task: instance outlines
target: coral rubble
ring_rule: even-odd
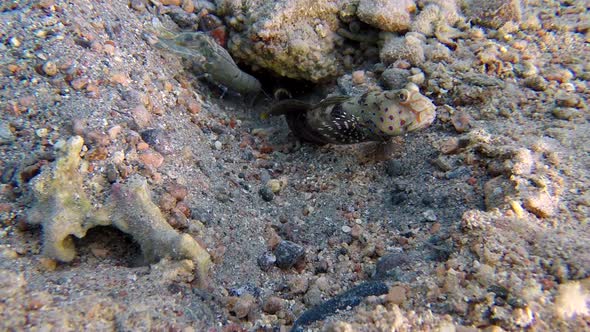
[[[80,167],[81,162],[80,153],[85,141],[78,135],[56,145],[58,157],[54,165],[46,168],[34,179],[33,186],[35,201],[29,212],[28,221],[33,224],[40,224],[43,228],[43,254],[50,258],[69,263],[75,257],[76,253],[72,236],[83,238],[88,230],[94,227],[111,225],[130,235],[138,242],[147,261],[152,263],[166,257],[177,259],[188,258],[198,263],[200,277],[204,278],[210,262],[209,254],[189,234],[180,234],[167,223],[159,208],[152,202],[146,180],[138,175],[134,175],[123,184],[117,183],[113,185],[112,193],[103,207],[95,207],[84,190],[84,179]]]

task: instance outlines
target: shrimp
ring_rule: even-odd
[[[154,20],[153,27],[157,30],[158,38],[156,46],[174,53],[184,58],[192,61],[196,67],[204,73],[213,82],[220,85],[242,94],[258,94],[261,90],[261,84],[256,78],[240,69],[232,58],[228,51],[218,44],[213,38],[202,32],[183,32],[175,34],[165,29],[159,21]]]

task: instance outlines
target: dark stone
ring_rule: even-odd
[[[447,239],[436,235],[429,238],[425,243],[426,246],[431,249],[431,254],[427,256],[427,260],[428,259],[436,261],[443,262],[449,259],[450,255],[453,253],[453,249],[452,244],[448,243]]]
[[[402,162],[398,160],[392,159],[394,160],[390,160],[385,163],[385,170],[388,175],[392,177],[396,177],[404,175],[406,172],[405,168]]]
[[[259,266],[261,270],[266,272],[270,270],[277,260],[275,255],[269,252],[265,252],[259,256],[257,260],[258,266]]]
[[[200,20],[199,24],[199,28],[203,31],[209,31],[213,30],[218,27],[222,26],[223,24],[222,20],[216,16],[212,14],[210,14],[203,16]]]
[[[219,135],[225,134],[227,130],[225,129],[227,128],[219,124],[214,124],[210,126],[211,131],[216,134]]]
[[[256,298],[260,297],[261,293],[261,289],[253,284],[248,283],[239,287],[232,287],[228,289],[228,292],[230,296],[235,296],[240,297],[246,294],[250,294]]]
[[[293,242],[289,241],[281,241],[275,249],[274,254],[276,257],[276,264],[279,268],[284,269],[289,269],[303,259],[305,255],[305,251],[303,247]]]
[[[187,12],[183,9],[179,7],[175,6],[169,6],[167,9],[169,10],[168,15],[179,27],[188,30],[198,31],[199,18],[196,14]]]
[[[510,297],[508,298],[507,303],[514,308],[524,308],[529,304],[524,299],[510,296],[512,297]]]
[[[434,197],[428,194],[425,194],[422,198],[422,202],[425,206],[429,207],[433,205],[435,201]]]
[[[390,277],[395,274],[395,269],[409,263],[407,255],[401,252],[395,252],[393,253],[389,253],[381,257],[378,261],[376,265],[375,276],[376,279]]]
[[[260,197],[261,196],[264,201],[269,202],[273,200],[274,198],[274,194],[271,189],[265,186],[259,190]]]
[[[164,155],[168,155],[174,152],[173,144],[171,143],[171,139],[169,135],[164,130],[158,129],[149,129],[141,132],[140,134],[143,140],[158,152]]]
[[[316,274],[327,273],[328,271],[329,266],[327,261],[323,259],[314,263],[314,273]]]
[[[211,211],[207,210],[206,208],[194,206],[190,208],[191,214],[191,219],[197,220],[203,223],[204,224],[209,224],[211,223],[213,219],[213,215]]]
[[[507,299],[508,295],[509,295],[509,291],[506,287],[499,285],[492,285],[487,289],[488,291],[493,293],[498,297],[505,299]]]
[[[13,179],[15,174],[18,167],[15,163],[7,163],[3,170],[2,169],[2,174],[0,178],[0,182],[3,184],[7,184],[11,182],[12,182]]]
[[[445,177],[450,180],[450,179],[454,179],[465,176],[470,176],[471,172],[470,168],[465,166],[462,166],[455,169],[445,173]]]
[[[181,284],[173,283],[167,285],[167,288],[170,293],[174,295],[178,294],[185,295],[189,293],[190,293],[190,289],[186,286],[185,286]]]
[[[38,175],[41,171],[42,163],[37,163],[32,165],[24,167],[21,171],[20,173],[20,177],[23,182],[28,182],[34,177]]]
[[[359,284],[358,286],[338,295],[333,298],[314,307],[304,312],[295,322],[291,331],[303,331],[303,327],[317,321],[322,320],[329,316],[334,314],[340,310],[348,310],[360,304],[363,299],[369,296],[377,296],[385,294],[389,291],[388,286],[384,283],[380,281],[370,281]]]
[[[403,203],[407,201],[409,197],[408,196],[408,195],[403,189],[399,188],[395,188],[395,189],[391,191],[391,204],[395,206]]]
[[[230,201],[231,199],[230,195],[226,191],[222,191],[215,194],[215,198],[220,202],[222,203],[226,203]]]
[[[250,192],[251,190],[251,185],[246,182],[242,181],[240,181],[239,184],[242,188],[243,189],[246,191]]]
[[[111,184],[116,182],[118,178],[119,175],[116,167],[114,164],[110,164],[107,166],[106,173],[108,182],[111,183]]]

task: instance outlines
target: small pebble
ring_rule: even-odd
[[[107,181],[112,184],[116,182],[118,178],[118,172],[116,166],[113,164],[109,164],[106,169]]]
[[[466,166],[462,166],[450,171],[449,171],[445,173],[445,178],[451,180],[449,179],[454,179],[470,175],[471,171],[468,166],[467,168]]]
[[[576,107],[579,103],[580,105],[581,101],[576,94],[569,93],[561,91],[557,93],[556,98],[556,102],[557,106],[566,107]]]
[[[233,307],[233,313],[234,311],[236,317],[239,318],[245,318],[250,312],[250,311],[254,309],[255,305],[255,301],[254,297],[250,294],[246,293],[239,298]]]
[[[391,252],[382,256],[377,262],[375,270],[375,278],[379,278],[386,277],[391,275],[394,269],[398,268],[410,263],[410,259],[406,253],[400,252]]]
[[[459,143],[459,139],[455,137],[453,137],[442,141],[442,142],[440,146],[440,151],[444,154],[450,154],[456,152],[459,148],[460,144]]]
[[[40,137],[38,138],[43,138],[47,137],[49,132],[47,128],[40,128],[35,131],[36,136]]]
[[[130,3],[130,7],[135,10],[139,12],[143,12],[145,9],[145,5],[144,1],[140,0],[131,0]]]
[[[215,141],[214,144],[214,148],[217,150],[221,150],[223,146],[223,144],[219,141]]]
[[[556,81],[560,83],[566,83],[570,81],[573,77],[573,75],[571,71],[567,69],[559,69],[555,70],[552,70],[547,72],[544,76],[547,80],[552,81]]]
[[[406,294],[406,290],[404,287],[400,286],[394,286],[389,289],[388,295],[387,293],[386,297],[386,301],[393,304],[400,305],[404,302],[405,302],[407,298]]]
[[[43,257],[39,259],[40,265],[43,266],[41,267],[47,271],[54,271],[57,267],[57,261],[53,259]]]
[[[0,257],[9,260],[16,259],[20,256],[19,255],[15,250],[8,248],[2,248],[4,249],[0,250]]]
[[[105,43],[104,48],[104,53],[108,55],[114,55],[115,51],[115,46],[113,44],[109,43]]]
[[[102,132],[98,130],[93,130],[89,132],[88,132],[85,137],[86,142],[93,146],[107,146],[110,144],[110,140],[109,136]]]
[[[544,91],[546,90],[548,86],[548,82],[542,77],[538,75],[537,75],[526,78],[524,82],[525,86],[535,91]]]
[[[317,279],[316,280],[314,284],[319,289],[322,291],[326,291],[330,288],[331,284],[331,283],[328,277],[324,276],[322,276]]]
[[[282,186],[281,185],[281,181],[276,179],[272,179],[268,181],[267,185],[271,190],[272,192],[276,194],[280,192]]]
[[[170,137],[167,132],[161,129],[149,129],[141,132],[140,135],[145,142],[151,146],[155,150],[163,155],[168,155],[174,152],[173,144]]]
[[[301,294],[305,293],[308,289],[309,285],[309,278],[304,275],[296,275],[291,277],[290,277],[287,283],[290,291],[293,294]]]
[[[193,100],[192,100],[187,103],[187,107],[188,111],[192,114],[196,114],[200,113],[201,109],[201,105],[197,102]]]
[[[108,151],[105,147],[101,146],[98,146],[93,148],[85,154],[85,159],[92,161],[104,160],[106,159],[108,155]]]
[[[352,73],[352,79],[353,83],[357,85],[365,83],[366,80],[365,73],[363,70],[357,70]]]
[[[402,189],[398,188],[391,191],[391,201],[392,205],[396,206],[401,204],[407,201],[409,197],[407,193]]]
[[[556,213],[557,209],[557,205],[554,198],[545,192],[540,192],[531,195],[524,200],[524,208],[541,218],[551,217]]]
[[[125,152],[120,150],[121,151],[115,151],[112,156],[112,162],[116,165],[118,165],[122,163],[125,159]]]
[[[388,175],[392,177],[396,177],[404,175],[406,170],[402,162],[401,161],[396,159],[391,159],[393,160],[388,160],[385,164],[385,170],[387,174]]]
[[[265,186],[261,188],[260,187],[259,193],[261,197],[264,201],[269,202],[273,200],[274,198],[274,194],[270,187]]]
[[[169,211],[173,209],[176,205],[176,199],[170,194],[166,192],[160,197],[159,206],[161,210],[165,211]]]
[[[124,85],[122,86],[128,86],[130,82],[129,78],[124,74],[122,73],[116,73],[112,75],[111,75],[110,79],[112,83]]]
[[[75,80],[70,81],[70,85],[74,90],[78,91],[84,89],[89,83],[89,79],[84,77],[80,77],[82,78],[73,79]]]
[[[110,139],[113,140],[121,133],[122,129],[123,128],[119,125],[115,125],[108,130],[107,133]]]
[[[413,83],[419,85],[423,84],[425,80],[425,77],[424,73],[420,72],[420,73],[415,74],[408,77],[408,81]]]
[[[45,74],[49,76],[54,76],[58,73],[58,69],[55,63],[51,61],[48,61],[43,64],[42,69]]]
[[[159,168],[163,163],[164,161],[164,157],[160,154],[156,152],[147,152],[139,155],[139,159],[146,165],[151,166],[155,168]]]
[[[187,217],[183,212],[176,208],[175,208],[170,211],[170,217],[168,220],[168,222],[173,228],[178,229],[185,229],[189,227],[189,221]],[[223,253],[218,256],[223,256]]]
[[[304,216],[308,216],[312,214],[314,211],[314,210],[313,206],[309,205],[305,205],[302,212]]]
[[[269,296],[264,302],[262,309],[265,312],[269,314],[275,314],[283,309],[285,301],[279,297],[275,296]]]
[[[345,225],[341,227],[342,232],[346,233],[350,233],[352,229],[350,229],[352,228],[346,225]]]
[[[189,206],[183,201],[181,201],[177,203],[176,209],[185,215],[187,218],[191,216],[192,214],[192,213]]]
[[[267,247],[271,249],[273,251],[276,247],[281,241],[282,240],[278,233],[271,227],[269,227],[266,232],[267,232],[266,236],[265,236],[267,240]]]
[[[441,230],[442,226],[439,222],[435,222],[432,226],[430,230],[430,234],[435,234],[439,232]]]
[[[257,260],[257,263],[261,270],[266,272],[270,270],[274,265],[276,262],[276,256],[273,254],[269,252],[265,252],[259,256]]]
[[[188,194],[188,189],[186,186],[175,183],[173,183],[166,187],[167,192],[178,201],[181,201],[185,199]]]
[[[315,263],[314,264],[314,273],[317,274],[327,273],[329,268],[329,264],[328,263],[325,259],[321,259],[321,260]]]
[[[528,61],[521,64],[519,64],[515,66],[515,70],[516,74],[524,78],[526,78],[538,75],[539,71],[537,67],[531,62],[528,62]]]
[[[143,105],[139,104],[134,108],[130,111],[132,117],[137,127],[142,128],[146,127],[151,121],[152,117],[150,113]]]
[[[311,307],[319,305],[322,303],[322,293],[317,286],[311,286],[305,294],[303,299],[305,304]]]
[[[140,151],[144,151],[148,149],[149,149],[149,144],[148,144],[145,142],[138,142],[136,148],[138,148],[136,149]]]
[[[15,137],[11,130],[9,123],[5,121],[0,121],[0,145],[6,145],[12,143],[15,139]]]
[[[452,163],[447,157],[440,155],[435,159],[431,160],[431,163],[435,166],[440,170],[445,172],[451,170],[452,168]]]
[[[525,212],[520,202],[514,200],[510,200],[509,203],[510,206],[513,211],[518,218],[522,218],[525,216]]]
[[[293,242],[284,240],[280,242],[274,252],[277,260],[276,263],[277,266],[282,269],[289,269],[304,258],[305,254],[305,249],[301,246]]]
[[[188,13],[193,13],[195,9],[195,7],[193,1],[194,0],[182,0],[182,9],[183,9]]]
[[[455,129],[458,133],[462,133],[469,129],[471,121],[471,118],[468,113],[462,111],[458,111],[460,112],[457,112],[451,117],[451,121]]]
[[[350,233],[353,238],[358,239],[361,235],[363,230],[361,226],[357,224],[356,224],[351,228],[351,232]]]
[[[432,210],[427,210],[423,212],[422,215],[425,221],[430,222],[435,222],[437,221],[437,217],[434,211]]]
[[[20,47],[21,43],[21,41],[16,37],[11,37],[9,40],[9,41],[12,46],[17,48]]]

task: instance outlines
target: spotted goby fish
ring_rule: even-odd
[[[386,142],[393,136],[401,135],[428,127],[435,120],[435,105],[426,97],[420,93],[418,87],[411,82],[402,90],[370,91],[358,96],[330,96],[316,104],[311,104],[296,100],[283,100],[273,106],[269,114],[274,115],[285,115],[289,126],[294,135],[305,141],[320,144],[351,144],[363,142]]]

